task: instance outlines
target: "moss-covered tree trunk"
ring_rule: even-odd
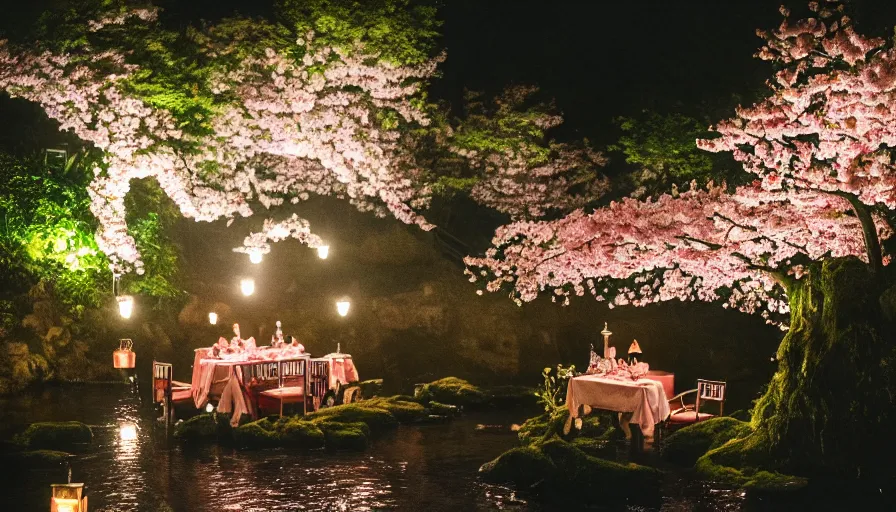
[[[809,274],[790,286],[791,326],[778,351],[779,368],[768,388],[755,407],[753,418],[758,444],[766,446],[783,469],[806,475],[826,474],[854,477],[867,477],[894,472],[891,456],[896,446],[896,365],[890,299],[893,292],[869,266],[854,258],[829,259],[812,267]]]

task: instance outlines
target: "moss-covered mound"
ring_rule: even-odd
[[[561,436],[565,424],[569,416],[568,410],[562,407],[535,417],[528,420],[521,425],[518,434],[521,443],[525,445],[547,441],[555,436]],[[573,429],[568,437],[572,437],[576,439],[582,439],[581,444],[594,447],[594,442],[605,442],[613,437],[618,433],[612,425],[612,420],[609,415],[596,412],[583,418],[581,430]]]
[[[432,414],[437,416],[452,417],[458,415],[460,411],[459,407],[455,405],[445,404],[436,401],[432,401],[428,403],[428,407]]]
[[[33,469],[54,469],[62,466],[75,455],[67,452],[51,450],[27,450],[29,451],[14,452],[4,457],[4,461],[8,464],[13,464],[16,468]]]
[[[655,469],[635,464],[621,464],[591,456],[570,443],[556,438],[542,443],[513,449],[480,467],[480,476],[487,482],[514,484],[517,488],[534,490],[544,497],[571,500],[581,504],[597,501],[606,501],[608,494],[618,498],[655,493],[659,486],[661,473]]]
[[[467,381],[456,377],[447,377],[423,385],[418,392],[416,399],[422,403],[427,404],[433,401],[445,404],[471,408],[494,407],[510,407],[523,406],[535,404],[537,400],[533,389],[521,386],[499,386],[491,388],[484,388],[474,385]]]
[[[360,387],[361,397],[365,399],[373,398],[380,395],[382,389],[383,383],[383,379],[375,379],[358,382],[358,386]]]
[[[55,450],[73,450],[81,448],[92,442],[93,435],[90,427],[80,422],[72,421],[68,422],[51,422],[33,423],[21,434],[16,438],[16,442],[22,446],[32,450],[46,449]]]
[[[454,377],[447,377],[430,383],[423,386],[419,393],[418,399],[423,402],[436,401],[442,403],[460,406],[474,407],[486,405],[488,398],[487,394],[479,387],[472,384],[465,380]]]
[[[743,437],[752,432],[749,424],[730,417],[719,417],[700,422],[683,428],[675,432],[668,437],[663,448],[663,457],[676,464],[684,466],[693,466],[698,459],[712,449],[718,448],[732,439]]]
[[[760,493],[775,493],[803,489],[808,483],[808,479],[782,474],[773,469],[779,466],[770,456],[767,443],[762,441],[760,437],[754,434],[743,438],[733,439],[719,447],[711,450],[697,460],[696,467],[699,474],[711,480],[742,487],[750,491]]]
[[[174,429],[173,436],[178,439],[194,441],[206,439],[218,439],[222,440],[230,438],[232,429],[229,423],[230,419],[229,415],[219,414],[201,414],[176,424]]]

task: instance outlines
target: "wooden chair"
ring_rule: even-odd
[[[173,380],[173,365],[169,363],[158,362],[154,360],[152,371],[152,399],[154,404],[162,404],[164,414],[166,422],[170,422],[173,418],[173,405],[192,401],[192,389],[191,384],[179,381]]]
[[[310,387],[313,409],[317,411],[321,405],[330,406],[335,405],[335,394],[329,393],[330,389],[329,378],[329,361],[325,358],[317,358],[310,361]],[[327,397],[331,397],[333,403],[327,403]]]
[[[307,405],[306,398],[308,357],[296,359],[256,362],[241,366],[244,381],[254,398],[258,411],[279,406],[279,413],[282,417],[284,404],[303,403],[303,414],[307,413]]]
[[[698,379],[697,388],[678,394],[669,401],[671,411],[669,421],[672,426],[683,426],[714,417],[712,414],[700,412],[701,402],[714,401],[719,403],[719,416],[724,414],[724,403],[726,396],[726,382]],[[695,395],[695,401],[693,405],[685,402],[684,398],[691,395]]]

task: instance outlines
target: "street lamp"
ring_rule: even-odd
[[[218,318],[218,316],[216,312],[209,312],[208,316],[209,322],[212,325],[216,325]]]
[[[134,307],[134,297],[127,295],[117,296],[117,299],[120,316],[125,319],[129,319],[132,315]]]
[[[318,255],[320,259],[327,259],[329,251],[329,246],[327,245],[322,245],[317,247],[317,249]]]
[[[253,294],[255,290],[255,284],[254,279],[247,278],[241,280],[240,285],[241,291],[244,296],[249,296]]]
[[[340,316],[344,317],[348,314],[350,306],[350,302],[347,298],[338,300],[340,301],[336,301],[337,311]]]

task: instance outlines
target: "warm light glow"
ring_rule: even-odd
[[[350,307],[350,303],[346,298],[336,302],[337,310],[339,315],[345,317],[348,313]]]
[[[206,410],[207,413],[210,413],[214,411],[214,406],[210,403],[208,403],[205,410]]]
[[[263,256],[261,252],[259,251],[250,251],[249,254],[250,262],[254,264],[258,264],[262,262]]]
[[[208,315],[209,322],[211,325],[215,325],[217,323],[218,317],[217,313],[215,312],[210,312]]]
[[[248,296],[253,294],[255,290],[255,284],[254,279],[249,278],[247,279],[242,279],[240,283],[240,287],[243,295]]]
[[[327,245],[321,245],[323,246],[318,246],[317,249],[318,255],[320,259],[327,259],[329,251],[329,246]]]
[[[117,297],[120,315],[125,319],[129,319],[133,313],[134,305],[134,300],[132,296],[121,296]]]
[[[137,439],[137,434],[136,425],[132,423],[121,423],[119,431],[119,436],[121,441],[133,441]]]
[[[75,499],[53,498],[56,512],[77,512],[79,509],[79,500]]]

